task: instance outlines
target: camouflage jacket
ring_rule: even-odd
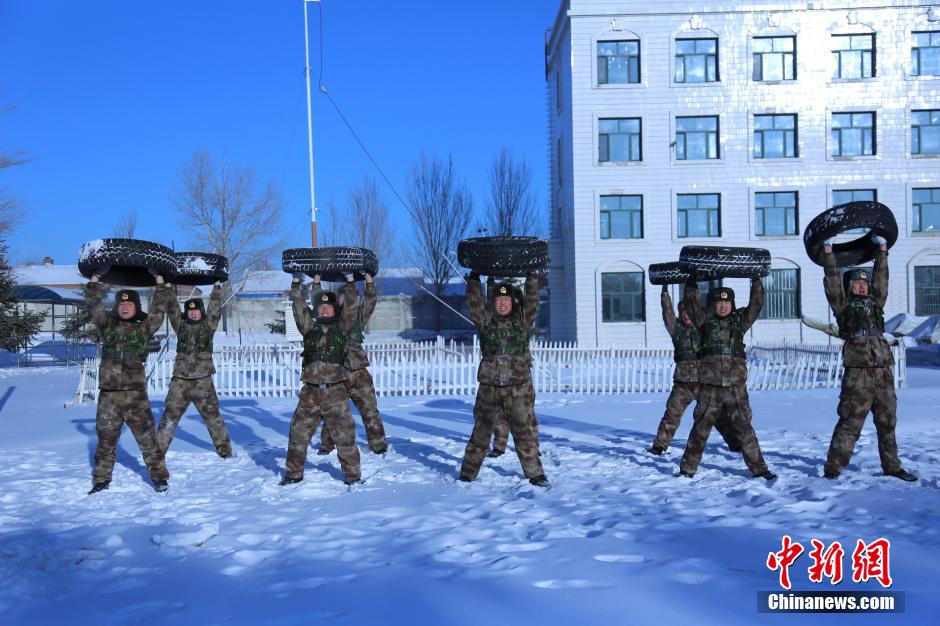
[[[376,283],[365,283],[365,294],[362,302],[358,302],[358,290],[354,282],[348,282],[345,288],[345,295],[344,308],[355,309],[356,314],[347,336],[346,359],[346,368],[350,371],[360,370],[369,366],[368,357],[362,345],[363,335],[366,326],[375,308],[377,300]]]
[[[843,363],[845,367],[893,367],[894,361],[890,346],[883,336],[883,326],[870,333],[859,333],[850,337],[843,337]],[[833,254],[826,254],[825,259],[825,270],[824,287],[827,299],[840,327],[840,336],[848,331],[844,319],[848,309],[850,296],[845,292],[840,273]],[[864,304],[881,314],[887,299],[888,289],[888,272],[887,253],[880,250],[876,252],[868,301]]]
[[[675,348],[675,356],[676,362],[673,380],[677,382],[697,383],[699,379],[698,368],[698,349],[700,342],[697,328],[693,325],[686,327],[679,322],[673,309],[671,299],[668,293],[664,291],[661,295],[662,314],[665,326],[671,337]],[[685,358],[694,353],[695,358]],[[682,351],[678,347],[682,345]]]
[[[312,384],[335,383],[345,380],[348,370],[342,365],[321,361],[314,361],[304,366],[300,379],[305,383]],[[312,332],[317,325],[316,319],[304,296],[304,291],[300,282],[293,282],[291,289],[292,310],[298,330],[306,337]],[[348,332],[355,320],[355,307],[344,307],[339,308],[337,313],[339,317],[335,323],[340,325],[340,329],[344,334]],[[327,335],[328,325],[319,325],[323,332],[318,345],[325,349],[328,341]]]
[[[213,359],[212,340],[221,318],[221,288],[213,287],[203,318],[195,323],[182,317],[178,311],[170,312],[169,319],[178,339],[176,357],[172,376],[187,379],[203,378],[215,374]]]
[[[159,329],[163,322],[167,310],[175,300],[172,290],[168,285],[158,285],[150,299],[148,307],[149,313],[144,319],[134,322],[121,321],[113,311],[108,312],[102,304],[105,288],[101,283],[89,282],[86,288],[89,315],[102,337],[107,339],[110,335],[118,349],[117,354],[102,358],[98,374],[98,388],[104,391],[129,390],[146,390],[145,368],[146,354],[142,360],[139,354],[134,354],[120,350],[128,342],[140,343],[141,339],[147,342]]]
[[[477,330],[482,335],[494,331],[500,344],[505,347],[514,327],[525,332],[526,336],[525,354],[484,354],[479,365],[477,378],[479,383],[501,387],[523,384],[531,381],[532,358],[528,350],[528,338],[535,321],[539,307],[538,278],[532,275],[526,279],[524,291],[524,305],[520,311],[516,306],[510,315],[505,317],[496,314],[484,299],[481,282],[478,278],[470,278],[467,283],[467,300],[470,313]]]
[[[745,358],[732,354],[705,354],[704,350],[710,341],[710,333],[716,332],[718,347],[730,352],[732,347],[732,329],[736,327],[741,339],[757,319],[763,306],[764,290],[761,280],[752,280],[748,305],[744,308],[735,308],[726,318],[717,318],[713,311],[705,312],[701,305],[698,286],[693,281],[686,284],[684,298],[691,316],[702,337],[703,345],[703,353],[699,361],[699,383],[708,385],[726,387],[747,384],[747,363]]]

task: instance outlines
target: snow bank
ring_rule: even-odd
[[[927,317],[920,317],[912,315],[908,313],[900,313],[889,319],[885,325],[885,331],[898,336],[903,336],[908,334],[925,321]]]

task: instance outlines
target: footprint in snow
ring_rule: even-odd
[[[525,552],[530,552],[542,550],[551,546],[551,544],[543,542],[532,542],[530,543],[503,544],[497,545],[497,550],[504,553]]]
[[[611,586],[608,584],[582,579],[571,579],[567,580],[561,579],[550,579],[533,582],[533,586],[544,589],[595,589]]]
[[[595,560],[603,562],[616,563],[643,563],[651,560],[647,557],[642,555],[630,554],[601,554],[593,556]]]

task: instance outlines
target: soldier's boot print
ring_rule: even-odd
[[[285,475],[282,484],[297,482],[303,479],[308,446],[317,427],[321,421],[320,409],[310,385],[305,384],[301,391],[299,401],[291,420],[288,447],[285,465]]]
[[[695,399],[695,385],[691,383],[674,382],[671,392],[666,404],[666,409],[658,428],[656,436],[650,450],[655,454],[662,454],[669,446],[681,422],[681,418],[687,408]]]
[[[478,389],[473,412],[474,418],[474,426],[469,440],[466,447],[460,472],[460,480],[467,481],[475,480],[479,473],[490,442],[497,418],[501,408],[496,402],[496,387],[481,384]]]
[[[501,414],[500,418],[495,422],[494,427],[493,442],[491,451],[486,456],[490,458],[496,458],[502,455],[506,452],[510,430],[509,423],[504,414]]]
[[[115,391],[101,391],[99,395],[96,417],[96,426],[97,442],[94,456],[93,485],[108,484],[112,476],[116,453],[116,448],[121,432],[123,421],[117,397],[123,392]]]
[[[149,400],[145,391],[130,391],[129,405],[125,416],[125,420],[137,442],[150,475],[155,487],[159,487],[159,483],[164,483],[170,478],[165,462],[165,456],[157,442],[154,425],[154,418]]]
[[[172,441],[181,418],[190,404],[186,391],[186,381],[178,378],[172,378],[164,404],[164,410],[157,429],[156,437],[161,450],[166,453]]]
[[[211,439],[218,455],[223,458],[230,458],[233,453],[232,446],[225,421],[221,415],[217,393],[211,377],[197,380],[197,385],[192,396],[193,403],[205,423]]]
[[[348,396],[342,385],[336,385],[324,393],[324,399],[322,405],[324,420],[335,443],[339,462],[344,475],[344,483],[349,484],[359,482],[361,478],[360,453],[356,444],[355,423],[348,406]]]
[[[693,414],[693,425],[691,429],[684,453],[680,462],[680,474],[691,476],[695,474],[699,465],[709,436],[713,426],[722,409],[722,404],[720,399],[714,391],[716,389],[720,392],[721,388],[715,388],[711,386],[703,385],[698,395],[696,408]]]
[[[544,479],[544,470],[540,459],[537,422],[531,397],[526,389],[516,389],[525,385],[513,387],[505,390],[504,410],[508,415],[508,423],[513,436],[515,449],[527,479]]]
[[[347,387],[348,393],[359,413],[366,431],[367,439],[370,450],[374,453],[379,454],[386,452],[388,447],[384,428],[378,408],[374,382],[367,368],[350,373],[349,383]]]

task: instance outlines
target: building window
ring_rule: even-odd
[[[720,194],[678,194],[677,198],[678,218],[678,232],[680,238],[693,237],[717,237],[721,236],[720,225]]]
[[[833,191],[832,200],[832,205],[836,206],[850,202],[861,201],[868,201],[872,202],[877,201],[877,191],[874,189],[856,189],[854,190],[837,190]],[[863,234],[869,232],[869,229],[863,227],[845,231],[841,234]]]
[[[940,188],[914,188],[912,192],[913,220],[913,226],[912,230],[915,232],[929,232],[934,233],[940,231]]]
[[[755,194],[755,235],[760,236],[781,236],[797,234],[798,197],[797,192],[762,192]]]
[[[869,156],[876,154],[875,135],[875,112],[863,112],[861,113],[832,113],[832,156]]]
[[[563,138],[559,137],[556,143],[557,171],[557,182],[559,188],[564,184],[564,152]]]
[[[713,38],[705,39],[677,39],[675,43],[675,83],[701,83],[718,81],[718,39]]]
[[[914,41],[911,53],[912,75],[917,76],[933,76],[940,75],[940,31],[913,32]]]
[[[719,152],[719,120],[717,116],[707,116],[703,117],[676,117],[676,160],[694,160],[717,159]]]
[[[940,110],[921,110],[912,112],[911,141],[911,154],[940,154]]]
[[[940,266],[924,266],[915,268],[915,316],[923,316],[940,315]]]
[[[641,118],[618,118],[616,119],[599,119],[599,162],[619,162],[642,161],[641,134]]]
[[[833,47],[832,53],[834,65],[833,77],[839,79],[871,78],[875,76],[875,34],[852,34],[848,35],[832,35]]]
[[[753,73],[753,81],[767,81],[794,80],[796,76],[796,38],[792,36],[783,36],[781,37],[754,37],[752,43]]]
[[[600,197],[600,235],[602,239],[627,239],[643,237],[643,223],[642,219],[643,199],[642,195],[611,195]]]
[[[627,41],[606,41],[597,43],[597,56],[598,84],[634,84],[640,82],[640,42],[635,40]]]
[[[772,269],[767,277],[763,279],[765,290],[765,296],[764,305],[759,315],[760,319],[796,319],[800,317],[799,294],[799,269]]]
[[[697,284],[699,289],[701,306],[707,312],[709,303],[708,300],[711,289],[722,287],[722,278],[705,281],[698,281]],[[679,288],[682,290],[683,288],[680,284]]]
[[[601,273],[602,307],[602,322],[645,322],[644,299],[644,283],[643,272]]]
[[[792,158],[797,156],[797,116],[793,114],[768,114],[754,116],[754,141],[753,152],[754,158]]]

